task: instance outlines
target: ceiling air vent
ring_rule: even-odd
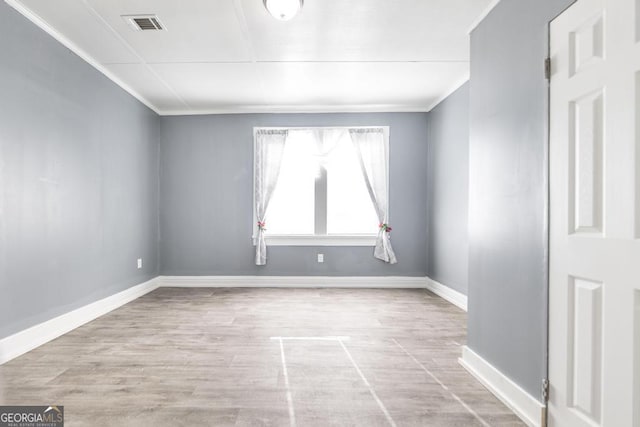
[[[125,15],[121,17],[135,30],[138,31],[155,31],[166,30],[156,15]]]

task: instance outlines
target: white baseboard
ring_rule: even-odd
[[[4,338],[0,340],[0,365],[63,335],[143,295],[156,289],[158,285],[156,278],[132,287],[113,295],[97,301],[39,324]]]
[[[251,287],[314,288],[319,287],[336,288],[426,288],[426,282],[425,277],[378,276],[366,277],[355,277],[307,276],[158,276],[159,286],[166,287]]]
[[[439,296],[460,308],[465,311],[467,311],[467,296],[459,292],[428,277],[426,279],[426,288],[435,294]]]
[[[155,278],[98,301],[59,316],[4,338],[0,340],[0,365],[42,345],[160,287],[253,287],[312,288],[399,288],[428,289],[466,311],[466,296],[459,293],[426,277],[384,276],[359,277],[307,276],[159,276]]]
[[[459,360],[459,363],[490,391],[508,407],[530,427],[540,427],[545,425],[545,421],[546,407],[540,402],[516,384],[501,372],[467,346],[463,346],[462,356]]]

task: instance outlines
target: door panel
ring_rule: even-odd
[[[635,0],[635,32],[636,42],[640,42],[640,0]]]
[[[570,349],[569,356],[573,371],[569,373],[568,406],[577,410],[598,424],[600,417],[601,380],[602,322],[601,314],[602,306],[602,283],[594,281],[576,278],[570,278],[569,302],[570,308],[568,315],[570,336],[568,345]]]
[[[603,17],[601,13],[596,13],[594,17],[590,18],[583,22],[569,33],[569,46],[570,76],[573,76],[602,62],[604,58],[604,38]]]
[[[549,376],[550,382],[549,425],[565,427],[580,426],[640,426],[640,296],[640,126],[640,50],[638,22],[639,0],[579,0],[551,23],[551,50],[552,68],[550,108],[550,250],[549,315]]]
[[[636,139],[635,137],[636,145],[635,152],[636,158],[636,164],[640,164],[640,71],[636,71],[635,76],[635,125]],[[635,237],[640,240],[640,168],[636,168],[635,198]],[[637,44],[636,51],[640,50],[640,44]],[[635,57],[640,58],[640,53],[637,53]],[[636,64],[636,68],[640,68],[640,64]],[[639,6],[638,10],[640,10]]]
[[[640,290],[636,290],[635,295],[634,336],[634,387],[633,391],[634,397],[633,403],[634,407],[634,426],[640,426]]]
[[[602,153],[604,122],[604,94],[601,87],[595,91],[570,103],[570,122],[569,137],[571,142],[570,153],[569,177],[571,191],[569,204],[570,208],[570,223],[569,232],[602,234],[603,199]]]

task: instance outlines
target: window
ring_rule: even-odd
[[[268,245],[375,245],[379,227],[378,217],[367,186],[356,148],[352,141],[349,130],[354,128],[288,128],[281,160],[278,177],[265,214],[265,237]],[[388,128],[384,127],[385,156],[388,163]]]

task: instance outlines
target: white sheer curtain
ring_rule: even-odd
[[[346,130],[338,128],[336,129],[316,129],[312,131],[313,136],[314,136],[316,152],[314,154],[319,165],[325,166],[331,153],[336,149],[342,137],[346,136]]]
[[[374,252],[374,257],[394,265],[397,260],[391,245],[389,234],[391,228],[388,223],[388,174],[387,157],[384,130],[380,128],[365,128],[361,129],[350,129],[349,132],[357,154],[368,191],[375,208],[380,224]]]
[[[265,216],[269,203],[277,182],[278,178],[288,132],[287,130],[277,130],[259,129],[256,134],[254,151],[256,156],[254,164],[254,192],[256,215],[258,226],[256,240],[256,265],[266,265],[266,244],[264,235],[265,227]]]

